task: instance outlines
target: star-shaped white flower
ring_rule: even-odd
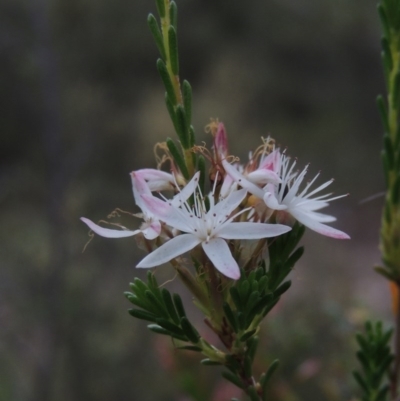
[[[111,229],[102,227],[82,216],[81,219],[92,231],[101,236],[108,238],[121,238],[133,236],[142,233],[146,239],[151,240],[157,238],[161,232],[161,224],[159,220],[147,207],[142,198],[143,195],[151,196],[151,188],[146,180],[153,176],[156,180],[163,177],[162,171],[161,174],[155,173],[159,170],[145,169],[147,170],[140,170],[131,173],[133,195],[136,203],[142,212],[136,216],[143,218],[143,222],[140,228],[136,230],[130,230],[122,226],[120,230]],[[172,199],[171,203],[178,205],[182,200],[185,201],[194,191],[197,185],[197,180],[192,180],[189,184]]]
[[[228,174],[232,176],[238,184],[254,195],[263,200],[269,209],[285,212],[291,215],[298,221],[305,226],[323,235],[339,239],[349,239],[350,237],[345,233],[322,223],[334,222],[337,218],[324,214],[316,212],[329,205],[329,202],[346,196],[345,195],[329,198],[330,194],[321,195],[313,198],[310,198],[329,186],[334,180],[330,180],[309,192],[310,188],[318,177],[319,172],[311,182],[307,183],[303,190],[299,190],[307,172],[306,166],[301,173],[293,171],[296,164],[295,160],[290,166],[290,158],[283,154],[280,154],[280,184],[269,183],[262,187],[256,185],[241,174],[232,166],[228,163],[224,161],[224,167]]]
[[[226,240],[233,239],[258,239],[278,236],[289,231],[290,227],[278,224],[270,224],[247,222],[233,222],[235,218],[248,209],[232,214],[246,197],[247,191],[244,189],[232,192],[224,199],[215,204],[213,194],[209,198],[211,203],[208,212],[204,200],[199,189],[194,194],[194,204],[192,208],[187,202],[182,201],[179,206],[170,201],[164,201],[153,196],[143,195],[143,200],[147,207],[155,216],[168,225],[184,233],[168,241],[144,258],[136,267],[148,268],[160,265],[169,261],[201,244],[204,251],[217,270],[229,278],[236,279],[240,278],[240,269],[230,250]]]

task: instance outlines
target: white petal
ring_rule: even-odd
[[[140,230],[131,231],[129,230],[120,230],[108,229],[100,226],[94,223],[90,220],[86,218],[82,217],[81,218],[81,219],[92,231],[101,236],[108,238],[121,238],[133,236],[141,232]]]
[[[223,239],[219,238],[214,238],[209,241],[201,243],[206,254],[216,269],[226,276],[236,280],[240,278],[240,270],[238,264],[232,256],[231,252],[227,244]]]
[[[139,208],[140,207],[145,214],[147,211],[143,202],[141,195],[151,195],[151,191],[143,175],[143,174],[140,169],[139,171],[135,171],[131,173],[132,186],[133,194],[135,201],[135,202]]]
[[[221,216],[222,220],[226,220],[226,217],[230,215],[240,204],[246,196],[247,192],[244,188],[230,193],[229,196],[217,203],[214,208],[209,210],[208,214],[212,214],[214,213]]]
[[[263,197],[263,199],[265,203],[270,209],[277,210],[286,210],[287,208],[288,207],[284,204],[280,204],[278,200],[272,192],[266,192]]]
[[[192,249],[202,241],[196,236],[191,234],[183,234],[179,235],[168,241],[148,255],[136,266],[139,268],[148,268],[158,266],[169,261],[186,252]]]
[[[195,190],[198,186],[200,172],[197,172],[193,177],[189,183],[176,195],[174,197],[171,201],[172,206],[178,206],[183,203],[193,194]]]
[[[266,169],[258,169],[248,174],[247,177],[250,181],[256,184],[264,186],[268,183],[274,183],[278,184],[282,181],[281,180],[276,172]]]
[[[175,186],[175,181],[173,175],[160,170],[154,169],[142,169],[135,172],[139,174],[146,180],[151,191],[159,191],[173,189]]]
[[[191,231],[184,217],[184,210],[180,214],[179,209],[175,208],[166,202],[159,199],[153,196],[143,195],[142,198],[146,208],[158,219],[175,228],[179,230],[184,232]]]
[[[285,225],[277,224],[254,223],[250,222],[235,222],[227,224],[220,229],[217,233],[218,236],[227,239],[259,239],[264,238],[275,237],[285,233],[291,230],[291,227]]]
[[[149,240],[155,239],[156,238],[160,235],[161,231],[161,224],[160,222],[156,220],[157,221],[152,221],[146,228],[142,228],[141,231],[142,231],[145,238]]]
[[[290,212],[294,218],[295,217],[300,223],[309,228],[323,235],[334,238],[339,239],[350,239],[350,237],[345,233],[341,231],[328,226],[317,221],[309,213],[297,210],[290,211]]]
[[[258,197],[262,199],[263,197],[264,191],[256,185],[248,180],[233,166],[225,160],[223,160],[222,163],[225,170],[240,186],[244,188],[249,192]]]

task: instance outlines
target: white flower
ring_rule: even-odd
[[[334,181],[330,180],[309,192],[310,188],[320,174],[318,173],[311,182],[307,183],[303,190],[299,190],[301,185],[307,172],[306,166],[301,173],[293,171],[296,164],[294,161],[290,167],[290,158],[283,154],[280,157],[280,185],[269,183],[262,187],[256,185],[241,174],[232,166],[225,161],[224,166],[225,170],[238,182],[238,184],[257,197],[263,199],[265,203],[270,209],[284,212],[290,214],[298,221],[305,226],[321,234],[338,239],[349,239],[350,237],[345,233],[322,223],[334,222],[337,218],[325,214],[319,213],[316,211],[328,206],[330,201],[346,196],[345,195],[329,198],[330,194],[321,195],[313,198],[311,197],[324,189]]]
[[[244,189],[232,192],[224,199],[215,204],[213,194],[209,197],[210,201],[210,207],[208,211],[204,200],[199,189],[194,193],[194,204],[193,208],[185,201],[181,200],[179,205],[170,201],[164,201],[153,196],[143,195],[143,200],[149,210],[162,221],[168,225],[186,234],[179,235],[165,243],[147,256],[139,263],[136,267],[148,268],[160,265],[169,261],[201,244],[204,251],[217,270],[229,278],[236,279],[240,278],[240,269],[232,255],[228,245],[225,240],[234,239],[258,239],[277,236],[290,231],[290,227],[278,224],[269,224],[246,222],[234,222],[235,217],[248,210],[248,208],[230,216],[241,203],[248,192]],[[198,180],[198,174],[194,177]]]
[[[152,176],[156,181],[152,180],[153,186],[158,182],[157,179],[161,179],[164,175],[156,173],[159,170],[145,169],[130,173],[131,174],[133,194],[136,204],[143,212],[136,216],[143,218],[144,221],[139,229],[133,231],[121,226],[122,230],[109,229],[100,226],[88,219],[83,217],[81,219],[92,231],[101,236],[108,238],[121,238],[133,236],[137,234],[142,233],[146,239],[151,240],[157,238],[161,232],[161,223],[147,207],[145,202],[143,202],[142,195],[146,195],[151,196],[151,188],[145,180]],[[197,185],[197,181],[192,181],[182,191],[175,196],[171,202],[175,204],[179,204],[181,199],[186,200],[194,191]]]

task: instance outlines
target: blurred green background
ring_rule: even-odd
[[[146,331],[145,323],[128,316],[129,304],[122,295],[135,276],[143,277],[145,272],[133,268],[144,253],[137,249],[134,239],[112,240],[95,237],[83,254],[88,230],[79,220],[80,215],[99,221],[117,207],[127,211],[135,211],[130,185],[129,171],[145,167],[155,167],[152,145],[174,134],[164,106],[162,86],[155,67],[157,52],[146,24],[147,13],[156,11],[152,0],[3,0],[0,4],[0,131],[0,401],[128,401],[225,401],[236,392],[219,380],[219,369],[200,367],[198,356],[174,352],[171,342]],[[379,263],[378,234],[383,198],[362,202],[384,190],[380,159],[381,129],[374,97],[384,89],[380,61],[380,33],[374,0],[248,0],[177,0],[179,12],[179,38],[182,76],[190,81],[194,91],[193,118],[199,141],[209,141],[203,130],[211,117],[218,117],[227,127],[232,152],[246,160],[248,151],[260,144],[260,137],[270,134],[303,166],[311,161],[310,175],[322,170],[321,183],[335,176],[334,191],[338,194],[350,192],[351,196],[333,203],[329,211],[338,217],[337,227],[351,234],[352,241],[341,242],[309,232],[305,236],[306,253],[292,274],[293,287],[276,308],[263,329],[260,369],[277,357],[283,362],[271,388],[271,401],[352,400],[357,395],[350,371],[357,365],[354,355],[354,334],[367,318],[379,317],[390,323],[390,301],[386,282],[372,271],[372,265]],[[160,282],[174,278],[174,271],[167,268],[157,270]],[[177,279],[168,288],[187,296]]]

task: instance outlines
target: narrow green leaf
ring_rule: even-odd
[[[200,363],[207,366],[217,366],[221,365],[221,363],[217,361],[214,361],[210,359],[207,358],[202,360],[201,359]]]
[[[385,63],[388,65],[384,67],[391,71],[393,67],[393,61],[390,46],[388,41],[386,37],[382,37],[381,42],[381,44],[384,56]]]
[[[253,361],[255,356],[259,341],[259,340],[257,336],[252,336],[247,342],[247,348],[246,352],[251,361]]]
[[[165,9],[164,0],[156,0],[157,9],[159,14],[160,18],[164,18],[165,16]]]
[[[200,170],[199,187],[200,189],[202,194],[205,194],[205,190],[206,170],[206,164],[205,159],[203,155],[200,155],[198,158],[198,163],[197,167],[199,172]]]
[[[247,389],[247,393],[249,396],[251,401],[259,401],[259,399],[260,399],[254,386],[249,386]]]
[[[170,332],[176,334],[183,336],[185,336],[186,333],[179,327],[175,324],[168,320],[164,318],[157,318],[156,321],[157,324]]]
[[[398,174],[396,178],[395,182],[391,190],[391,198],[392,204],[397,205],[398,205],[400,198],[400,174]]]
[[[133,304],[143,309],[148,310],[149,308],[149,306],[147,300],[140,299],[136,296],[132,294],[128,293],[126,296],[127,299]]]
[[[173,294],[173,299],[175,307],[180,318],[186,317],[186,315],[182,301],[181,297],[177,293]]]
[[[155,18],[152,14],[149,14],[148,19],[147,19],[149,27],[161,56],[164,61],[166,60],[166,54],[164,45],[162,35],[157,22]]]
[[[196,346],[190,345],[188,346],[184,346],[176,347],[176,349],[183,350],[187,350],[197,352],[201,352],[202,350],[202,348]]]
[[[240,341],[242,342],[246,342],[249,339],[255,334],[257,330],[256,329],[252,329],[254,330],[251,330],[245,333],[240,337]]]
[[[397,110],[399,108],[400,88],[400,73],[398,70],[397,72],[394,79],[392,94],[393,94],[393,102],[392,106],[394,110]]]
[[[382,96],[383,95],[379,95],[376,100],[378,109],[380,114],[381,120],[384,128],[384,132],[387,133],[391,132],[390,131],[389,125],[388,118],[387,108],[384,100]]]
[[[165,89],[167,93],[168,97],[173,105],[177,105],[177,101],[173,85],[166,66],[163,60],[158,58],[157,63],[157,68],[164,85]]]
[[[291,270],[302,256],[304,253],[304,246],[300,247],[294,251],[286,262],[285,265],[286,269]]]
[[[384,140],[384,148],[385,156],[387,159],[387,167],[389,170],[393,170],[395,161],[395,155],[392,143],[390,136],[386,133],[383,138]]]
[[[153,322],[157,321],[156,320],[156,316],[153,314],[142,310],[136,309],[131,309],[128,311],[131,316],[132,316],[139,319],[148,321]]]
[[[183,336],[177,335],[179,334],[172,333],[169,331],[156,324],[151,324],[147,326],[149,330],[150,330],[156,333],[164,335],[167,335],[174,338],[178,339],[182,341],[187,341],[187,338]]]
[[[274,292],[274,296],[277,297],[281,296],[284,293],[289,289],[291,285],[291,281],[289,280],[288,280],[277,288]]]
[[[190,341],[195,344],[199,342],[200,338],[200,336],[198,332],[195,328],[189,321],[186,317],[182,317],[181,320],[181,326],[183,331]]]
[[[236,386],[241,389],[244,389],[244,385],[239,377],[234,374],[233,373],[228,371],[224,371],[223,373],[222,371],[222,376],[227,380],[234,384]]]
[[[238,331],[238,324],[237,319],[234,313],[228,303],[224,302],[223,307],[224,312],[228,322],[236,334]]]
[[[171,0],[170,5],[169,13],[170,15],[170,23],[174,28],[176,32],[177,30],[177,20],[178,16],[177,15],[178,11],[177,10],[177,6],[175,2]]]
[[[150,303],[152,307],[152,312],[157,313],[157,315],[164,317],[168,317],[168,314],[162,302],[149,290],[147,290],[145,294],[146,297]]]
[[[390,32],[390,25],[387,17],[386,12],[382,4],[378,4],[377,8],[378,12],[381,22],[382,27],[384,34],[388,41],[391,37]]]
[[[175,110],[177,120],[177,124],[179,132],[177,130],[177,133],[181,141],[182,145],[184,149],[189,149],[190,147],[190,143],[188,127],[184,108],[182,105],[178,104]]]
[[[353,371],[353,375],[355,379],[363,390],[364,390],[364,392],[368,394],[370,392],[369,387],[365,381],[362,377],[359,372],[355,371]]]
[[[236,286],[230,288],[230,294],[235,305],[238,311],[240,311],[244,308],[243,307],[240,297],[239,292]]]
[[[187,80],[184,80],[182,86],[183,99],[184,103],[184,107],[186,115],[187,124],[190,126],[191,122],[192,104],[192,90],[191,86]],[[192,146],[194,145],[193,143]]]
[[[190,178],[184,159],[181,153],[177,147],[175,143],[171,138],[167,138],[166,143],[169,150],[176,164],[182,173],[185,178],[185,179],[189,180]]]
[[[265,396],[267,385],[272,376],[275,372],[279,366],[280,361],[277,359],[272,362],[267,371],[265,374],[261,375],[260,382],[262,389],[263,394],[265,398]]]
[[[162,296],[164,303],[169,315],[176,324],[180,324],[180,320],[173,303],[171,295],[169,291],[165,288],[164,287],[161,291]]]
[[[176,32],[173,26],[170,26],[168,30],[168,35],[169,51],[171,68],[174,75],[179,75],[179,64],[178,49],[178,45]]]

